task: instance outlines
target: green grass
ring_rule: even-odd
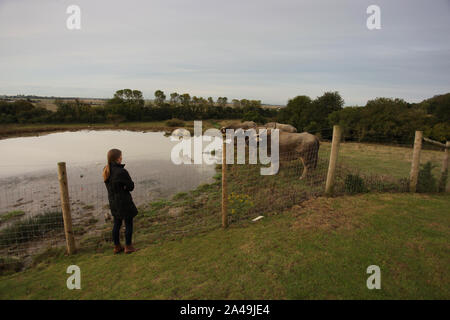
[[[360,143],[348,142],[350,143],[341,143],[339,153],[339,163],[346,164],[344,166],[356,168],[362,172],[366,173],[392,176],[396,178],[400,178],[409,177],[413,150],[412,146],[390,146],[378,144]],[[440,169],[445,152],[425,149],[421,151],[421,163],[423,164],[430,160],[437,168],[432,172],[437,175]],[[321,142],[321,151],[329,154],[330,143]]]
[[[21,210],[16,210],[0,215],[0,224],[11,220],[21,216],[25,215],[25,212]]]
[[[350,143],[341,143],[339,151],[337,177],[337,190],[342,192],[348,189],[345,184],[345,180],[349,180],[350,176],[360,176],[364,181],[366,191],[403,192],[408,190],[408,184],[411,166],[412,152],[412,146],[390,146],[378,144],[362,143],[348,142]],[[429,162],[432,166],[431,174],[437,181],[441,175],[441,170],[444,153],[443,151],[422,149],[421,154],[421,168]],[[318,157],[325,158],[329,157],[330,147],[330,143],[322,141]],[[450,184],[447,183],[446,191],[450,191]],[[434,192],[433,187],[425,191],[428,192]],[[352,185],[350,189],[355,189]]]
[[[0,299],[9,299],[304,299],[450,299],[449,265],[450,195],[386,194],[364,194],[337,198],[319,198],[307,201],[288,210],[242,227],[231,226],[228,230],[218,229],[199,235],[185,237],[172,241],[148,243],[143,235],[137,237],[137,246],[145,248],[131,255],[113,255],[111,247],[103,252],[83,252],[70,257],[62,256],[60,250],[38,259],[35,266],[29,270],[0,278]],[[74,263],[81,268],[81,290],[67,290],[66,285],[66,268]],[[366,268],[373,263],[381,267],[381,290],[368,290]]]

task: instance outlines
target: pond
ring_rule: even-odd
[[[177,142],[172,141],[162,132],[138,132],[122,130],[85,131],[55,133],[33,137],[23,137],[0,140],[0,147],[2,158],[0,165],[0,215],[15,211],[21,211],[28,215],[49,211],[59,210],[59,186],[57,172],[57,162],[66,162],[73,219],[81,218],[86,212],[100,218],[108,212],[106,191],[101,174],[106,162],[106,152],[112,148],[117,148],[123,151],[123,163],[137,186],[132,194],[137,206],[147,204],[152,200],[168,197],[179,192],[191,190],[203,183],[212,182],[215,171],[215,165],[184,165],[174,165],[171,160],[171,150]]]

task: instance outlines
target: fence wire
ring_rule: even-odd
[[[334,188],[334,194],[350,194],[370,192],[405,192],[409,191],[411,165],[414,145],[413,141],[407,139],[399,140],[395,143],[386,144],[389,138],[383,135],[371,135],[371,143],[349,141],[340,143]],[[422,144],[422,148],[420,158],[420,168],[418,180],[418,192],[437,192],[437,184],[440,174],[440,170],[444,156],[443,150],[428,144]],[[324,148],[328,147],[331,144],[323,143]]]
[[[228,190],[228,211],[229,223],[256,218],[262,215],[279,213],[295,204],[312,197],[322,195],[325,187],[329,158],[329,150],[316,150],[312,149],[301,152],[279,152],[280,161],[278,172],[273,175],[261,175],[261,169],[268,166],[249,164],[237,164],[229,165],[227,178]],[[308,172],[304,175],[305,164]]]

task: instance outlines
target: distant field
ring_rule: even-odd
[[[55,99],[33,99],[33,104],[37,107],[42,107],[52,111],[56,111],[57,107],[55,103]],[[106,101],[106,99],[86,99],[80,98],[79,100],[84,103],[85,103],[89,104],[93,106],[97,106],[104,105]],[[61,100],[66,101],[74,101],[74,99],[66,99],[62,98]]]

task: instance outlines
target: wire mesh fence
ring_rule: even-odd
[[[335,186],[335,194],[350,194],[370,192],[405,192],[409,191],[411,168],[413,153],[414,141],[406,139],[398,139],[396,143],[387,143],[390,138],[383,135],[373,135],[371,143],[352,142],[342,142],[339,148],[339,153]],[[418,183],[418,192],[437,192],[437,182],[441,174],[440,171],[445,154],[443,148],[437,148],[428,144],[423,144],[421,150]],[[322,145],[327,148],[327,142]],[[447,191],[450,191],[447,186]]]
[[[297,204],[309,198],[323,194],[327,173],[329,157],[329,150],[319,150],[318,151],[306,150],[303,154],[296,152],[283,152],[279,154],[280,160],[278,171],[275,175],[261,175],[260,169],[265,166],[260,164],[256,165],[251,164],[229,165],[228,174],[228,211],[229,223],[233,223],[251,218],[256,218],[261,215],[279,213],[295,204]],[[314,158],[314,161],[306,161],[302,161],[300,155],[306,159]],[[304,162],[306,163],[307,171],[304,175],[305,166]]]
[[[387,138],[381,135],[376,137],[372,136],[372,142],[368,143],[352,142],[343,142],[340,144],[334,191],[335,194],[352,194],[370,192],[404,192],[408,191],[412,152],[412,143],[406,141],[398,142],[394,144],[385,144]]]
[[[192,170],[178,171],[172,170],[149,172],[144,177],[134,178],[135,186],[132,196],[140,211],[135,220],[133,242],[142,247],[149,243],[208,231],[221,226],[222,202],[227,201],[226,219],[229,225],[240,225],[260,216],[277,214],[307,199],[324,195],[330,165],[331,141],[322,138],[317,148],[302,145],[295,147],[280,147],[278,171],[273,175],[261,175],[261,169],[271,165],[249,164],[248,150],[243,164],[226,164],[227,191],[223,200],[221,182],[221,165],[210,167],[192,165]],[[65,240],[58,182],[55,174],[53,183],[43,186],[34,187],[6,188],[0,192],[0,269],[18,270],[33,261],[33,257],[50,248],[64,248]],[[407,192],[409,187],[413,149],[413,141],[398,139],[395,144],[386,144],[387,137],[371,135],[372,142],[346,141],[344,136],[339,147],[334,184],[334,195],[353,194],[371,192]],[[106,188],[102,182],[81,183],[79,179],[73,184],[69,178],[69,190],[73,229],[78,250],[101,250],[111,246],[112,219],[109,208]],[[422,147],[417,192],[433,192],[438,190],[438,184],[442,184],[442,168],[446,154],[443,148],[425,142]],[[331,137],[332,131],[328,128],[314,132],[316,137]],[[445,190],[450,191],[445,181]]]
[[[218,187],[214,182],[214,168],[201,165],[192,165],[190,170],[172,170],[161,172],[148,172],[145,177],[134,178],[135,189],[132,193],[133,199],[140,212],[136,220],[136,226],[150,227],[145,233],[140,233],[138,228],[134,235],[135,239],[149,240],[185,234],[195,229],[201,231],[209,226],[214,211],[208,209],[210,199],[201,198],[202,189]],[[0,271],[6,265],[16,265],[21,266],[30,264],[36,255],[51,248],[63,248],[65,244],[64,228],[60,196],[57,178],[55,176],[55,183],[38,189],[22,187],[12,190],[7,188],[0,193],[0,206],[3,214],[0,215]],[[81,249],[100,248],[111,241],[112,217],[110,213],[106,187],[103,182],[69,184],[69,194],[73,231],[77,247]],[[179,202],[179,208],[173,207]]]

